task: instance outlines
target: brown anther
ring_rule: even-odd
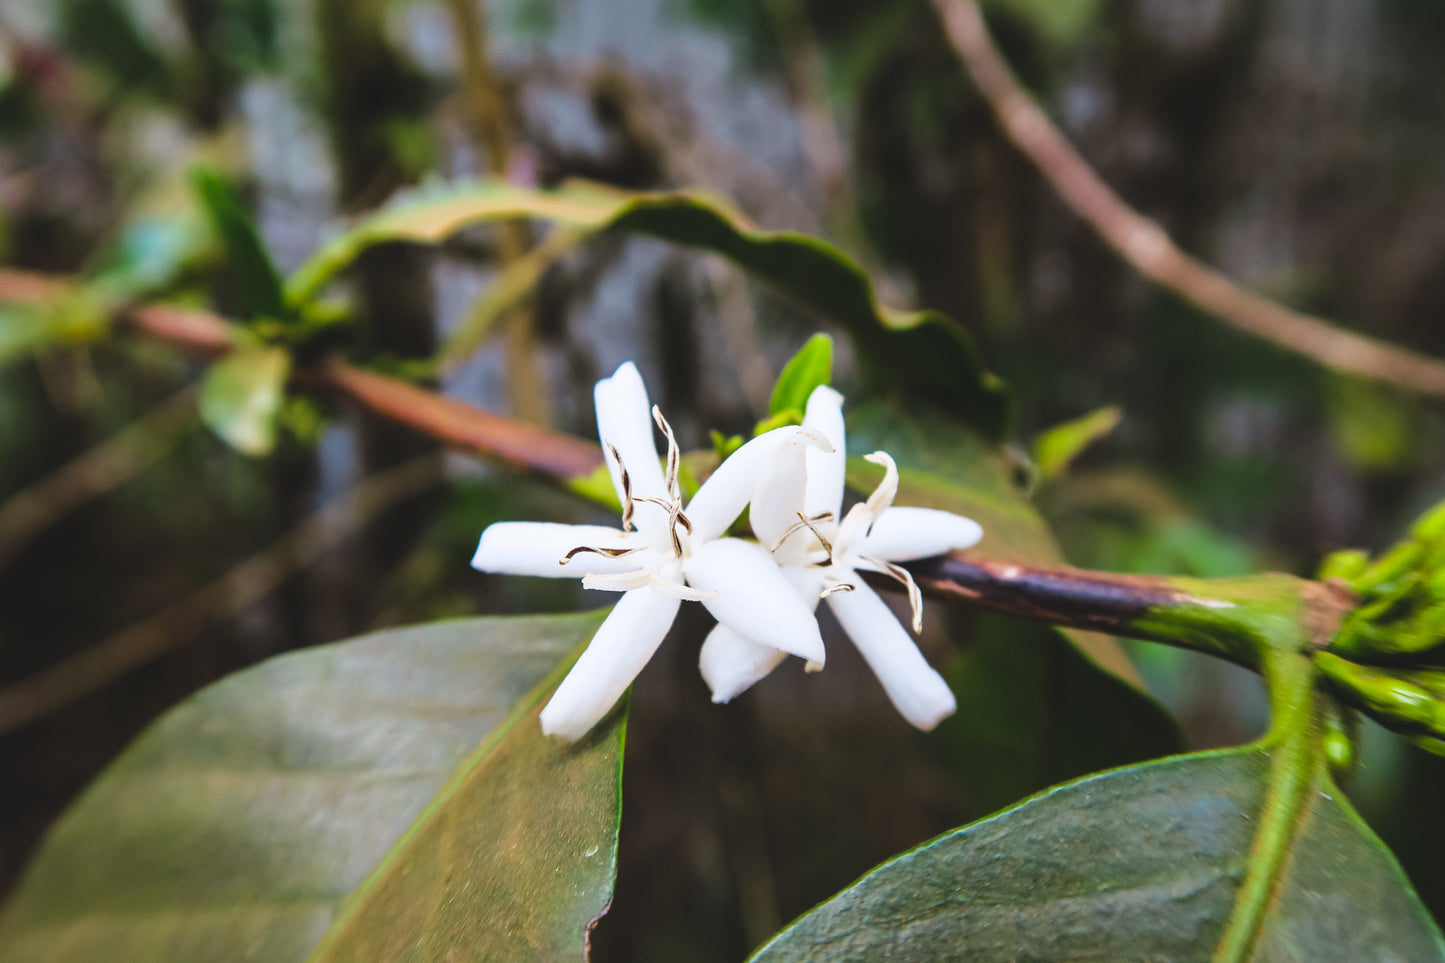
[[[664,434],[668,444],[667,465],[665,481],[668,492],[675,500],[680,500],[679,476],[680,470],[680,451],[673,432],[657,405],[653,405],[652,410],[653,417],[659,428]]]
[[[870,557],[863,557],[861,559],[881,572],[898,581],[906,587],[912,612],[912,625],[915,635],[922,632],[922,600],[921,593],[910,572],[906,569],[894,563]]]
[[[558,564],[564,565],[578,554],[588,553],[600,555],[607,558],[622,558],[644,550],[640,547],[626,548],[616,548],[579,546],[568,551]]]
[[[633,527],[634,501],[632,495],[630,476],[625,467],[615,446],[606,441],[606,446],[618,468],[623,497],[623,506],[622,525],[624,531],[631,531]]]

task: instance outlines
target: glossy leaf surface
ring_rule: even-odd
[[[1069,960],[1208,960],[1227,922],[1264,800],[1270,756],[1253,747],[1168,759],[1090,777],[1044,793],[1017,807],[940,837],[877,868],[784,930],[753,957],[768,962],[851,959]],[[1314,784],[1255,951],[1254,960],[1421,961],[1445,959],[1441,937],[1390,854],[1327,779]]]
[[[607,906],[614,871],[622,724],[617,713],[580,746],[567,750],[542,737],[533,717],[565,665],[600,623],[599,612],[580,615],[459,620],[385,632],[274,658],[202,691],[158,720],[100,777],[52,830],[0,920],[0,960],[301,960],[321,941],[353,891],[371,912],[393,911],[386,934],[343,928],[346,958],[401,959],[379,940],[447,939],[476,948],[508,947],[521,935],[559,956],[580,954],[587,926]],[[444,828],[445,843],[428,854],[432,902],[412,904],[402,916],[383,897],[396,870],[405,871],[434,827]],[[511,778],[514,766],[526,766],[528,779]],[[524,899],[530,915],[520,920],[516,900]]]

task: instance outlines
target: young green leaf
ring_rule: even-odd
[[[346,959],[398,959],[389,942],[429,948],[425,958],[580,958],[588,924],[608,905],[615,868],[623,714],[617,712],[581,745],[567,748],[540,735],[534,712],[602,620],[596,612],[561,616],[465,619],[395,630],[276,657],[203,690],[158,720],[93,784],[52,830],[0,917],[0,959],[47,963],[64,960],[194,961],[250,959],[280,962],[305,960],[352,897],[377,924],[346,914],[326,945],[346,948]],[[422,887],[393,902],[386,895],[417,859],[428,865]],[[425,849],[442,829],[446,844]]]
[[[285,402],[285,385],[292,367],[290,355],[284,348],[248,345],[239,348],[213,364],[204,377],[200,391],[199,410],[203,422],[237,451],[253,457],[265,456],[273,450],[277,439],[278,417]]]
[[[267,318],[280,321],[287,317],[283,280],[265,247],[255,222],[230,185],[220,174],[210,168],[198,167],[191,172],[192,187],[221,245],[227,263],[236,275],[241,314],[248,320]]]
[[[1076,419],[1060,424],[1041,433],[1032,444],[1032,457],[1039,479],[1043,481],[1053,480],[1063,475],[1074,461],[1090,446],[1113,430],[1122,418],[1122,411],[1116,406],[1106,406]]]
[[[831,380],[833,356],[833,345],[831,337],[822,333],[815,333],[783,368],[775,385],[770,401],[769,415],[777,415],[790,409],[801,411],[805,409],[809,395],[817,386],[828,384]]]

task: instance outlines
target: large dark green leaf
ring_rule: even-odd
[[[877,868],[785,929],[753,958],[758,962],[911,959],[990,961],[1135,960],[1208,960],[1226,925],[1250,850],[1270,771],[1269,753],[1254,747],[1175,758],[1109,772],[1054,789],[1003,813],[940,837]],[[1445,944],[1390,854],[1328,780],[1321,777],[1310,792],[1253,959],[1344,962],[1445,960]]]
[[[822,240],[796,232],[760,230],[720,200],[693,192],[631,193],[574,181],[552,191],[531,191],[498,181],[486,181],[422,195],[373,216],[325,247],[293,276],[287,290],[292,305],[305,302],[369,246],[389,241],[438,243],[470,225],[519,217],[542,218],[588,230],[611,228],[636,231],[676,243],[711,250],[730,259],[764,282],[844,326],[860,346],[859,356],[913,394],[942,403],[992,438],[1002,437],[1008,420],[1009,398],[1002,382],[984,369],[972,339],[954,320],[936,311],[906,312],[880,305],[868,276],[855,260]]]
[[[614,873],[622,730],[620,712],[572,749],[542,737],[534,716],[570,658],[600,623],[598,612],[565,616],[460,620],[381,633],[273,659],[204,690],[161,718],[114,763],[52,830],[0,921],[0,958],[7,960],[287,961],[304,959],[341,914],[333,958],[402,958],[380,939],[425,945],[447,959],[448,947],[515,958],[516,939],[543,957],[579,956],[588,924],[608,905]],[[427,862],[426,901],[404,906],[388,900],[396,874],[409,871],[415,859]],[[387,920],[386,931],[358,925],[358,907]]]

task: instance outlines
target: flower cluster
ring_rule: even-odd
[[[621,527],[519,522],[494,523],[483,532],[472,565],[483,572],[581,578],[585,588],[622,592],[621,598],[540,715],[544,733],[576,740],[604,716],[656,651],[684,600],[700,601],[719,622],[703,645],[699,665],[716,702],[726,702],[766,675],[790,654],[804,659],[809,672],[823,668],[826,656],[814,611],[824,598],[903,716],[920,729],[930,729],[956,708],[953,694],[879,596],[857,574],[861,571],[883,572],[908,588],[915,632],[921,630],[921,597],[908,572],[896,563],[972,546],[983,534],[975,521],[937,510],[892,506],[899,477],[891,457],[879,451],[866,457],[885,468],[885,478],[868,499],[842,514],[845,462],[842,396],[824,385],[812,392],[802,425],[775,429],[752,439],[723,461],[685,506],[681,495],[679,450],[669,425],[649,399],[637,369],[629,362],[594,388],[599,434],[622,511]],[[726,536],[727,530],[747,506],[758,543]],[[654,422],[667,440],[665,469],[654,444]]]

